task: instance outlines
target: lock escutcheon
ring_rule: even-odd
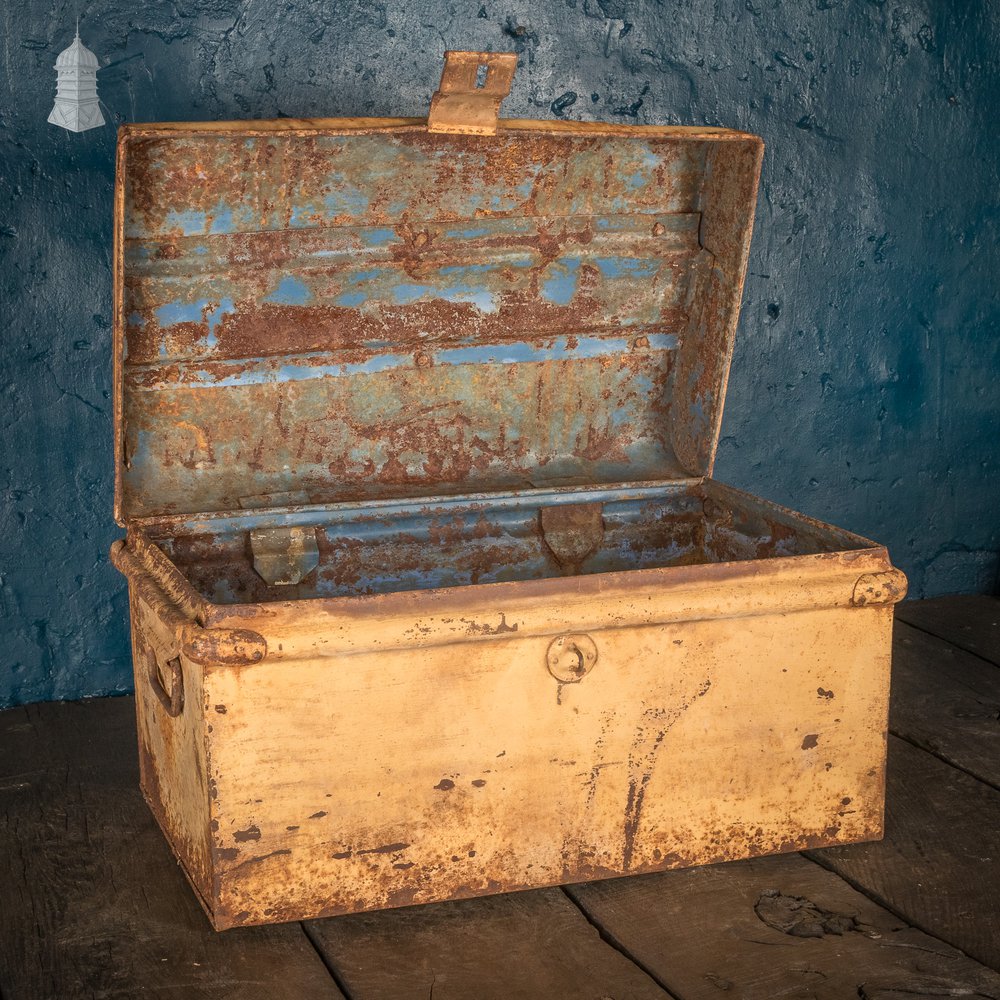
[[[597,646],[590,636],[585,634],[567,634],[558,637],[551,642],[547,650],[546,661],[548,669],[554,678],[562,683],[577,683],[596,665],[598,657]]]

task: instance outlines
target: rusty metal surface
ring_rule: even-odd
[[[903,585],[882,547],[710,481],[746,262],[762,145],[740,133],[499,122],[496,136],[461,137],[398,121],[135,127],[123,132],[116,199],[116,514],[130,535],[111,555],[130,581],[144,791],[217,927],[309,917],[632,873],[879,836],[881,829],[891,607]]]
[[[775,613],[657,627],[607,629],[563,638],[581,646],[582,670],[571,678],[550,669],[552,636],[517,631],[487,642],[455,642],[432,652],[377,648],[378,623],[368,621],[370,651],[337,663],[307,656],[285,670],[211,671],[207,678],[212,750],[214,867],[220,882],[213,916],[222,926],[325,915],[645,872],[880,836],[890,608],[828,609],[797,615]],[[836,658],[816,658],[816,643],[840,643]],[[288,753],[294,746],[295,780],[289,781]]]
[[[350,133],[130,132],[120,154],[122,382],[119,505],[120,518],[272,506],[272,497],[294,490],[311,503],[684,478],[710,469],[740,283],[741,255],[749,238],[760,145],[752,136],[562,130],[553,133],[502,129],[496,137],[429,135],[423,127],[395,126]]]
[[[166,637],[156,658],[162,664],[182,654],[194,663],[239,665],[262,662],[267,653],[267,643],[261,635],[244,628],[205,629],[198,618],[175,604],[163,587],[162,576],[151,560],[136,556],[124,542],[116,541],[111,548],[111,561],[129,580],[131,602],[141,601],[149,608],[153,618]],[[141,551],[145,539],[142,533],[134,534],[129,539]],[[147,550],[157,548],[146,543]]]
[[[857,580],[851,603],[858,607],[875,605],[896,604],[906,596],[908,585],[905,575],[897,569],[890,569],[881,573],[864,575]]]
[[[725,491],[714,485],[646,491],[640,499],[625,499],[610,490],[600,502],[566,503],[579,494],[558,497],[565,502],[542,504],[525,497],[470,503],[459,499],[437,504],[409,503],[371,510],[302,509],[294,513],[243,512],[231,516],[147,525],[147,535],[204,599],[222,605],[374,594],[634,571],[652,568],[719,564],[870,549],[876,544],[735,491]],[[307,531],[316,540],[317,560],[310,571],[292,584],[269,585],[255,565],[254,549],[247,541],[257,531]],[[300,522],[300,528],[258,528],[276,519]]]
[[[319,554],[314,528],[292,527],[250,529],[249,536],[254,568],[258,575],[269,585],[287,586],[297,584],[318,566]]]
[[[889,605],[857,606],[858,589],[882,578],[889,566],[884,550],[849,534],[711,482],[637,500],[567,504],[570,513],[552,529],[577,521],[601,546],[592,557],[615,558],[628,570],[564,578],[536,508],[525,522],[538,550],[547,549],[553,578],[533,587],[514,562],[514,583],[444,588],[441,577],[448,559],[459,558],[496,514],[456,519],[416,538],[419,518],[393,515],[397,536],[388,531],[385,508],[356,523],[358,511],[239,512],[188,521],[191,527],[244,525],[289,517],[342,519],[329,526],[332,539],[345,535],[345,527],[370,543],[376,573],[380,550],[442,553],[425,577],[405,580],[406,593],[349,592],[331,600],[283,600],[264,592],[260,602],[231,605],[229,622],[215,617],[225,606],[202,604],[203,627],[188,621],[179,628],[187,676],[205,688],[177,720],[147,693],[144,782],[148,797],[185,867],[209,831],[208,889],[198,868],[190,874],[217,929],[455,898],[876,838],[881,831]],[[129,544],[143,555],[130,562],[119,549],[115,560],[129,572],[138,615],[171,641],[179,624],[189,616],[157,589],[173,588],[180,599],[195,604],[174,578],[175,564],[194,577],[212,565],[231,581],[234,566],[258,581],[245,536],[230,532],[230,550],[218,550],[218,538],[184,534],[177,523],[132,528]],[[745,539],[761,556],[704,564],[715,556],[735,556],[729,545],[741,526],[757,533]],[[642,553],[688,550],[681,560],[651,580]],[[192,745],[205,748],[196,783],[182,770]],[[175,559],[162,561],[148,531]],[[524,519],[523,497],[506,509]],[[498,571],[510,558],[486,563]]]
[[[580,572],[584,561],[599,550],[604,540],[603,504],[598,503],[584,503],[542,507],[539,512],[540,527],[543,540],[565,574],[574,575]]]
[[[428,119],[428,131],[457,134],[494,135],[497,131],[499,106],[509,93],[517,63],[516,53],[495,53],[460,51],[447,51],[445,55],[445,63],[439,88],[432,98]]]

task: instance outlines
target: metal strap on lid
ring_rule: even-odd
[[[510,92],[517,61],[516,53],[490,53],[448,50],[445,54],[445,64],[439,88],[432,98],[428,120],[428,132],[480,135],[496,135],[500,103]]]

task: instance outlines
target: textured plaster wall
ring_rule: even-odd
[[[91,0],[83,5],[22,0],[1,5],[0,244],[2,478],[0,704],[124,691],[130,688],[124,582],[108,563],[107,549],[119,532],[111,520],[111,242],[114,124],[124,121],[327,115],[421,115],[435,88],[445,47],[517,50],[521,59],[507,116],[734,126],[761,134],[768,143],[754,244],[716,476],[887,543],[917,596],[994,588],[998,553],[998,214],[1000,5],[985,0],[889,2],[866,0],[609,0],[352,3],[257,0]],[[54,89],[53,59],[69,41],[78,9],[83,39],[100,59],[99,85],[110,127],[76,136],[46,124]]]

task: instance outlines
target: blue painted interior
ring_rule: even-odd
[[[751,191],[721,199],[702,179],[719,157],[753,162],[757,142],[734,136],[710,149],[704,137],[562,135],[543,144],[522,132],[493,141],[434,140],[411,128],[353,135],[209,133],[162,137],[132,136],[123,154],[125,258],[124,281],[125,341],[123,519],[272,505],[270,496],[300,488],[311,504],[554,485],[666,480],[698,474],[674,453],[675,424],[688,420],[688,401],[674,405],[673,374],[686,369],[672,355],[686,343],[694,356],[703,342],[700,318],[706,258],[697,238],[704,219],[734,235],[749,226]],[[239,222],[239,236],[186,233],[177,221],[196,211],[209,232],[218,211]],[[476,216],[494,192],[512,205],[509,216]],[[613,212],[621,189],[620,174],[629,189],[643,188],[627,211]],[[387,231],[387,199],[399,200],[404,224]],[[725,354],[713,345],[703,363],[714,379]],[[730,282],[714,293],[734,305]],[[703,422],[707,436],[715,433],[714,412]],[[423,237],[414,259],[413,232]]]
[[[175,363],[170,369],[169,380],[144,380],[144,386],[153,389],[164,388],[180,380],[186,388],[215,388],[343,377],[417,367],[412,353],[394,353],[390,351],[379,354],[362,362],[324,363],[330,355],[315,352],[288,358],[258,357],[227,362],[216,362],[211,373],[200,367],[198,361]],[[437,349],[433,354],[435,365],[527,364],[570,358],[617,358],[631,349],[631,339],[624,337],[563,336],[554,337],[544,346],[521,342],[492,345],[473,345]],[[678,336],[670,333],[646,334],[651,351],[669,351],[678,348]],[[360,345],[364,350],[380,351],[392,345],[369,341]],[[226,368],[232,368],[232,374],[226,374]],[[198,309],[198,320],[203,317]]]
[[[262,528],[338,526],[348,521],[359,525],[369,521],[381,524],[390,519],[412,517],[415,510],[423,515],[455,517],[489,511],[502,512],[513,510],[530,512],[529,517],[536,517],[538,508],[574,503],[644,503],[685,497],[690,487],[678,484],[661,485],[640,485],[553,490],[539,489],[509,493],[473,494],[463,497],[428,497],[415,503],[411,500],[371,500],[361,509],[354,503],[317,506],[300,506],[292,510],[263,510],[242,512],[234,516],[219,514],[182,520],[179,531],[183,534],[204,534],[235,535]],[[300,498],[291,498],[285,503],[296,504]]]
[[[487,3],[452,10],[438,0],[395,5],[353,0],[335,6],[303,1],[257,10],[232,0],[194,0],[181,6],[97,0],[84,10],[80,34],[100,60],[99,86],[108,122],[320,115],[421,115],[427,108],[444,48],[516,49],[521,62],[505,115],[728,125],[761,134],[768,143],[753,248],[716,472],[719,478],[885,542],[910,577],[912,596],[994,589],[1000,540],[997,521],[1000,285],[996,280],[1000,143],[994,120],[999,101],[1000,6],[986,3],[682,3],[570,0],[563,4]],[[130,689],[124,580],[107,562],[107,547],[120,533],[111,520],[111,236],[114,127],[73,135],[45,123],[55,86],[54,57],[72,39],[74,8],[24,0],[5,11],[4,113],[0,122],[0,298],[5,312],[0,403],[5,498],[0,543],[0,587],[5,644],[0,665],[0,705]],[[212,226],[238,225],[221,213]]]
[[[414,502],[375,502],[360,508],[349,504],[302,509],[286,513],[248,511],[237,517],[194,518],[167,528],[153,525],[148,532],[204,597],[220,605],[352,596],[551,578],[565,575],[563,568],[544,541],[538,510],[581,502],[602,504],[602,540],[577,568],[582,575],[751,559],[764,552],[769,556],[800,556],[870,547],[866,540],[837,531],[818,531],[793,512],[757,504],[735,505],[730,526],[705,521],[699,485],[676,485],[557,491],[527,491],[517,494],[437,498]],[[254,571],[246,533],[260,528],[306,527],[318,541],[319,563],[298,585],[268,587]]]
[[[266,296],[263,301],[287,305],[304,305],[310,302],[312,295],[308,288],[299,278],[290,275],[283,278],[273,292]]]

